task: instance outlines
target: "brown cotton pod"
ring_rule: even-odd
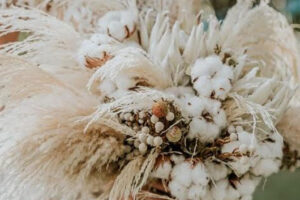
[[[154,103],[152,107],[152,113],[159,118],[165,117],[167,115],[168,111],[168,106],[166,102],[162,101],[157,101],[159,102]]]
[[[182,137],[182,132],[180,128],[176,126],[172,127],[167,133],[166,136],[169,142],[175,143],[179,141],[180,141],[180,140]]]

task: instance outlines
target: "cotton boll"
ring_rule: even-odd
[[[193,84],[194,89],[198,92],[199,95],[207,97],[211,97],[212,91],[213,93],[213,89],[212,85],[213,87],[211,80],[208,76],[201,76],[203,77],[199,77]]]
[[[244,196],[240,199],[243,200],[252,200],[253,199],[252,195],[246,195],[248,196]]]
[[[205,164],[207,170],[209,174],[209,178],[210,176],[214,181],[218,181],[225,178],[228,175],[229,171],[227,167],[224,164],[220,163],[215,163],[211,161],[206,161]]]
[[[240,196],[240,193],[230,185],[228,185],[226,193],[226,198],[225,196],[224,200],[239,200]]]
[[[199,185],[192,185],[188,190],[188,196],[187,194],[188,199],[195,200],[200,199],[206,195],[207,189],[205,186]]]
[[[228,143],[223,145],[222,148],[222,153],[232,153],[235,149],[240,148],[238,147],[242,144],[238,141],[232,141]]]
[[[169,161],[165,161],[167,162],[164,162],[158,166],[158,168],[153,171],[151,175],[152,177],[162,179],[169,179],[169,176],[171,172],[172,168],[172,166],[170,162]]]
[[[127,11],[113,11],[107,12],[103,17],[102,16],[98,22],[99,29],[100,33],[106,33],[113,37],[114,38],[120,41],[122,41],[128,37],[134,32],[135,26],[136,16],[134,12],[126,10]]]
[[[228,128],[228,132],[231,133],[236,133],[236,130],[234,126],[232,125],[231,124]]]
[[[282,146],[283,148],[283,139],[281,135],[275,133],[269,137],[274,140],[274,142],[270,142],[266,141],[267,142],[261,142],[257,145],[255,153],[256,154],[264,158],[281,158],[283,155]]]
[[[84,41],[83,41],[80,48],[79,49],[77,59],[80,64],[82,67],[86,67],[87,63],[86,59],[87,57],[92,58],[103,59],[105,55],[106,46],[100,46],[95,43],[90,41],[91,40],[86,40]]]
[[[120,41],[124,39],[126,36],[127,35],[126,30],[122,23],[118,21],[112,21],[112,22],[108,24],[107,30],[108,34],[109,35],[116,39]]]
[[[166,89],[165,92],[168,94],[174,95],[175,97],[179,99],[184,98],[190,98],[195,97],[195,93],[191,87],[184,87],[181,86],[177,87],[171,87]]]
[[[184,162],[185,158],[183,157],[185,156],[179,155],[172,154],[170,158],[176,165],[180,163]]]
[[[201,185],[206,186],[208,184],[209,180],[208,174],[206,170],[204,165],[202,163],[198,163],[192,170],[192,179],[193,183],[197,185]]]
[[[234,76],[233,69],[227,65],[225,65],[223,64],[221,68],[219,69],[221,70],[218,70],[215,76],[216,79],[219,79],[224,78],[228,80],[233,80]]]
[[[203,59],[203,58],[198,59],[194,64],[191,69],[191,74],[192,80],[198,77],[203,76],[211,76],[221,69],[222,65],[223,65],[219,57],[215,55],[211,56],[210,56]]]
[[[130,33],[134,32],[135,26],[135,14],[134,16],[131,12],[127,11],[129,12],[124,12],[122,13],[121,22],[124,28],[126,25],[126,29],[128,29],[129,33]]]
[[[220,127],[222,128],[226,126],[227,120],[225,112],[223,109],[220,109],[217,114],[214,115],[213,120],[214,118],[214,123]]]
[[[195,117],[199,117],[203,111],[204,107],[203,103],[201,99],[202,98],[195,97],[191,97],[193,98],[187,98],[185,102],[184,108],[190,116]]]
[[[248,175],[244,177],[243,177],[237,185],[236,184],[237,189],[242,196],[246,196],[251,195],[253,194],[256,188],[260,181],[260,178],[251,177]]]
[[[207,189],[205,194],[202,199],[205,200],[215,200],[213,197],[212,192],[211,191]]]
[[[212,142],[219,134],[220,130],[218,126],[212,123],[208,123],[204,120],[203,119],[193,118],[191,122],[190,123],[190,127],[189,132],[187,136],[190,139],[198,138],[201,142]]]
[[[248,172],[251,166],[251,163],[248,157],[244,156],[240,158],[235,158],[235,160],[229,163],[228,164],[233,171],[234,171],[236,175],[241,176],[247,172]]]
[[[185,186],[188,187],[191,185],[192,181],[192,167],[188,162],[184,162],[176,165],[175,166],[172,171],[171,176],[174,181],[176,181]]]
[[[188,191],[187,187],[186,187],[182,185],[181,185],[179,181],[175,181],[173,180],[169,183],[168,187],[172,196],[176,197],[179,200],[187,200],[188,195]]]
[[[220,128],[215,124],[211,123],[207,123],[205,128],[203,125],[203,130],[201,130],[201,134],[199,138],[201,142],[205,143],[208,142],[212,142],[219,136],[220,132]]]
[[[257,176],[262,176],[267,177],[274,173],[276,173],[278,172],[280,167],[281,161],[272,159],[261,159],[251,170],[252,173]]]
[[[217,100],[214,100],[210,98],[204,97],[200,98],[202,99],[204,106],[205,104],[205,109],[209,112],[215,115],[218,113],[221,108],[221,102]]]
[[[219,78],[221,79],[216,79],[213,81],[212,82],[212,87],[214,91],[214,93],[213,97],[217,99],[224,100],[227,96],[227,95],[231,89],[232,88],[231,84],[229,80],[225,78]]]
[[[229,184],[227,179],[222,179],[224,180],[217,181],[213,187],[212,186],[211,193],[215,200],[225,200],[227,193],[226,195],[228,184]]]
[[[255,140],[255,135],[254,135],[251,133],[249,133],[245,131],[242,131],[237,133],[238,135],[238,139],[241,143],[246,145],[249,146],[251,145],[251,141]]]
[[[199,133],[199,131],[201,128],[201,126],[205,126],[206,125],[205,122],[204,122],[201,120],[197,118],[193,118],[189,125],[190,127],[189,132],[187,136],[189,139],[193,139],[198,137]]]
[[[115,42],[117,42],[112,38],[107,35],[108,34],[95,33],[97,34],[93,34],[89,40],[95,44],[97,44],[99,46],[105,44],[111,44]]]
[[[132,79],[129,77],[125,75],[120,75],[116,78],[116,82],[117,88],[126,90],[135,86],[136,84],[136,82]]]
[[[103,80],[99,86],[99,90],[102,94],[103,95],[107,95],[111,94],[117,90],[117,88],[115,84],[111,80],[105,79],[104,82]]]
[[[243,154],[247,153],[248,149],[248,146],[244,144],[241,144],[239,148],[239,152]]]
[[[113,93],[109,95],[109,96],[116,99],[123,97],[128,94],[128,90],[122,89],[118,89]]]

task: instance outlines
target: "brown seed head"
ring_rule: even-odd
[[[152,107],[152,113],[159,118],[164,117],[167,115],[168,111],[168,106],[166,102],[162,101],[157,101],[159,102],[154,103]]]

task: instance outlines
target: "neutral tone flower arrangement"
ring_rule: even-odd
[[[43,0],[2,0],[0,14],[0,38],[22,33],[26,36],[20,40],[13,39],[0,45],[0,199],[57,200],[97,199],[104,200],[127,200],[131,199],[148,200],[251,200],[253,192],[261,180],[282,169],[294,169],[299,165],[300,135],[299,116],[300,108],[297,93],[299,59],[296,41],[293,30],[282,15],[270,7],[265,0],[257,4],[251,1],[241,0],[229,11],[224,21],[218,21],[216,17],[202,11],[200,1],[184,0],[125,0]]]

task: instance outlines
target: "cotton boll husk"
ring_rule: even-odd
[[[188,189],[184,186],[180,184],[180,182],[172,180],[169,184],[168,187],[172,196],[176,197],[179,200],[186,200],[188,196]]]
[[[207,191],[207,187],[206,186],[198,185],[192,185],[188,190],[188,196],[187,194],[188,199],[200,199],[205,196]]]
[[[206,161],[205,164],[207,170],[209,174],[209,176],[212,180],[217,181],[218,181],[225,178],[228,174],[231,171],[222,163],[215,163],[212,161]]]
[[[169,176],[171,172],[172,168],[172,167],[171,163],[167,161],[168,162],[164,162],[158,166],[158,168],[153,171],[151,175],[152,177],[162,179],[169,179]]]
[[[202,163],[198,163],[192,170],[192,178],[193,184],[205,186],[208,184],[209,180],[208,174],[205,167]]]
[[[192,182],[192,166],[187,162],[182,162],[184,163],[176,164],[171,173],[172,180],[176,181],[177,182],[186,187],[190,186],[190,185]]]
[[[261,159],[261,160],[257,162],[255,166],[252,167],[251,172],[256,176],[262,176],[267,177],[274,173],[276,173],[278,172],[280,168],[281,162],[280,160],[270,159]]]

